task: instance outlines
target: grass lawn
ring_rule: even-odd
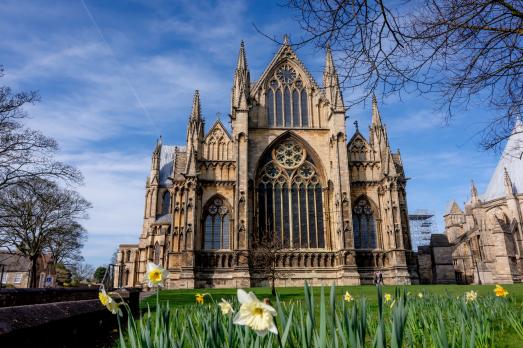
[[[502,285],[509,293],[508,297],[503,299],[494,297],[494,285],[430,285],[384,286],[383,293],[395,294],[397,289],[406,291],[410,308],[407,322],[410,344],[404,342],[405,346],[433,346],[443,326],[443,336],[455,337],[477,337],[475,347],[493,347],[510,348],[523,347],[523,340],[509,322],[507,311],[515,314],[523,325],[523,284]],[[161,290],[158,295],[160,303],[169,305],[170,309],[175,309],[176,323],[185,323],[188,317],[204,318],[220,311],[215,304],[223,298],[233,303],[235,309],[239,306],[236,300],[236,289],[199,289]],[[361,300],[366,299],[368,334],[365,346],[372,345],[372,338],[376,335],[378,316],[378,308],[377,287],[370,285],[363,286],[336,286],[336,308],[345,308],[346,304],[343,300],[343,296],[347,290],[361,307]],[[305,316],[306,310],[304,291],[303,287],[277,288],[277,292],[287,312],[291,306],[297,306],[296,320]],[[393,304],[384,305],[384,316],[386,324],[386,333],[390,338],[392,327]],[[272,297],[270,288],[254,288],[245,290],[254,292],[259,299],[268,298],[275,307],[277,301]],[[313,316],[320,320],[321,287],[313,287],[314,303]],[[141,301],[142,311],[146,312],[148,306],[154,316],[157,296],[153,295]],[[466,304],[464,300],[465,291],[475,290],[478,295],[477,305]],[[195,294],[206,294],[204,305],[196,304]],[[330,287],[325,287],[325,304],[329,308]],[[327,318],[334,312],[327,309]],[[459,340],[456,347],[464,345]],[[422,298],[418,297],[419,292],[423,294]],[[353,304],[347,305],[352,308]]]
[[[448,295],[452,297],[462,296],[467,291],[474,290],[478,292],[478,296],[485,296],[493,294],[494,285],[411,285],[407,286],[384,286],[384,292],[394,293],[395,288],[406,288],[410,293],[415,295],[421,292],[428,296],[431,294]],[[222,297],[226,299],[236,296],[236,289],[230,288],[225,289],[191,289],[169,290],[160,290],[159,299],[161,303],[168,302],[171,307],[195,304],[195,294],[200,293],[209,293],[215,301],[219,302]],[[336,293],[340,298],[347,290],[354,298],[365,297],[371,308],[377,307],[377,294],[376,287],[372,285],[363,285],[361,286],[342,286],[336,287]],[[303,299],[304,287],[289,287],[285,288],[277,288],[277,293],[282,301],[295,300],[299,300]],[[523,284],[503,285],[509,292],[509,296],[513,301],[519,305],[523,305]],[[270,288],[253,288],[244,290],[254,292],[258,298],[269,298],[273,301]],[[141,308],[147,308],[148,304],[152,309],[156,303],[156,296],[152,296],[141,302]],[[319,297],[320,291],[320,287],[314,287],[314,293],[315,297]],[[325,287],[326,294],[330,293],[330,287]]]

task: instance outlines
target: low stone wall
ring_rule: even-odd
[[[83,293],[79,291],[75,292],[65,291],[70,289],[54,289],[58,291],[54,300],[68,297],[70,301],[6,307],[0,308],[0,347],[114,347],[114,340],[118,334],[117,318],[102,305],[97,297],[98,289],[93,289]],[[130,289],[121,291],[121,295],[131,308],[133,314],[137,314],[139,310],[139,289]],[[96,299],[74,300],[75,296],[90,296],[96,296]],[[51,296],[44,297],[48,302],[53,300]],[[126,325],[125,320],[125,313],[121,324]],[[25,297],[30,292],[26,293],[20,296]]]
[[[26,305],[59,302],[86,300],[97,299],[98,297],[98,288],[94,287],[92,288],[74,288],[70,289],[62,288],[40,288],[18,289],[0,289],[0,307],[6,307]]]
[[[114,345],[114,331],[117,327],[117,319],[97,300],[83,300],[71,302],[63,302],[0,308],[0,347],[110,347]]]

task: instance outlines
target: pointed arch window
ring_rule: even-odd
[[[229,211],[222,198],[214,198],[208,206],[206,210],[206,216],[204,220],[204,241],[203,245],[205,250],[224,249],[230,249],[230,215]]]
[[[258,236],[260,240],[268,235],[272,235],[283,243],[284,247],[295,248],[325,248],[323,205],[323,190],[318,171],[313,161],[304,148],[294,141],[290,140],[282,143],[275,148],[259,170],[257,178]]]
[[[267,127],[309,127],[307,91],[299,77],[294,69],[288,65],[282,65],[276,72],[274,78],[270,81],[266,95],[267,113]]]
[[[153,262],[158,265],[160,262],[160,246],[158,242],[156,242],[154,246],[153,258]]]
[[[167,191],[163,194],[162,201],[162,214],[168,214],[170,210],[170,193],[171,192]]]
[[[374,249],[377,247],[376,226],[376,221],[371,206],[367,199],[363,198],[356,203],[353,209],[353,221],[354,241],[356,249]]]

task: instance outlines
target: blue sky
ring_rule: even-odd
[[[142,225],[145,180],[150,166],[150,156],[157,137],[162,133],[165,143],[182,145],[185,140],[185,128],[195,88],[199,89],[207,126],[212,125],[218,112],[225,116],[229,112],[231,83],[240,41],[245,40],[251,79],[256,80],[279,47],[255,31],[253,22],[265,32],[280,38],[287,32],[296,39],[301,35],[290,11],[271,1],[95,1],[33,1],[3,0],[0,4],[0,34],[2,41],[0,62],[8,74],[0,83],[22,90],[39,90],[43,101],[29,108],[29,125],[58,140],[61,147],[59,158],[80,168],[85,176],[85,185],[78,189],[94,206],[84,224],[90,235],[83,252],[86,262],[96,265],[107,263],[118,244],[136,242]],[[436,101],[427,96],[405,95],[401,100],[393,97],[379,101],[382,117],[388,128],[391,147],[400,149],[409,181],[407,190],[409,210],[428,209],[436,214],[439,230],[443,230],[442,215],[450,200],[455,199],[461,204],[469,197],[470,180],[474,179],[480,192],[484,191],[497,162],[498,153],[480,151],[476,134],[490,115],[479,106],[470,105],[468,110],[460,110],[450,124],[445,124],[442,113],[435,109]],[[325,53],[306,46],[297,53],[317,80],[320,82]],[[353,122],[357,119],[364,135],[370,120],[370,104],[349,110],[347,128],[349,138],[354,132]],[[345,91],[345,99],[350,98],[351,91]]]

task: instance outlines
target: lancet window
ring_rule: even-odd
[[[294,69],[288,65],[284,65],[276,71],[274,78],[270,82],[268,88],[266,101],[268,110],[267,115],[267,123],[268,127],[309,127],[308,102],[307,91],[298,75]]]
[[[281,241],[284,247],[293,248],[325,248],[325,239],[323,205],[323,190],[318,171],[313,161],[304,148],[294,141],[290,140],[282,143],[275,148],[268,157],[259,172],[257,190],[258,229],[260,239],[269,235]]]
[[[367,199],[363,198],[356,203],[353,209],[353,219],[354,241],[356,249],[373,249],[377,247],[376,234],[376,223],[373,211]]]
[[[170,209],[170,193],[171,192],[167,191],[163,194],[162,201],[162,214],[168,214]]]
[[[230,233],[230,213],[222,198],[214,198],[207,208],[204,223],[204,249],[210,250],[215,249],[229,249]]]

